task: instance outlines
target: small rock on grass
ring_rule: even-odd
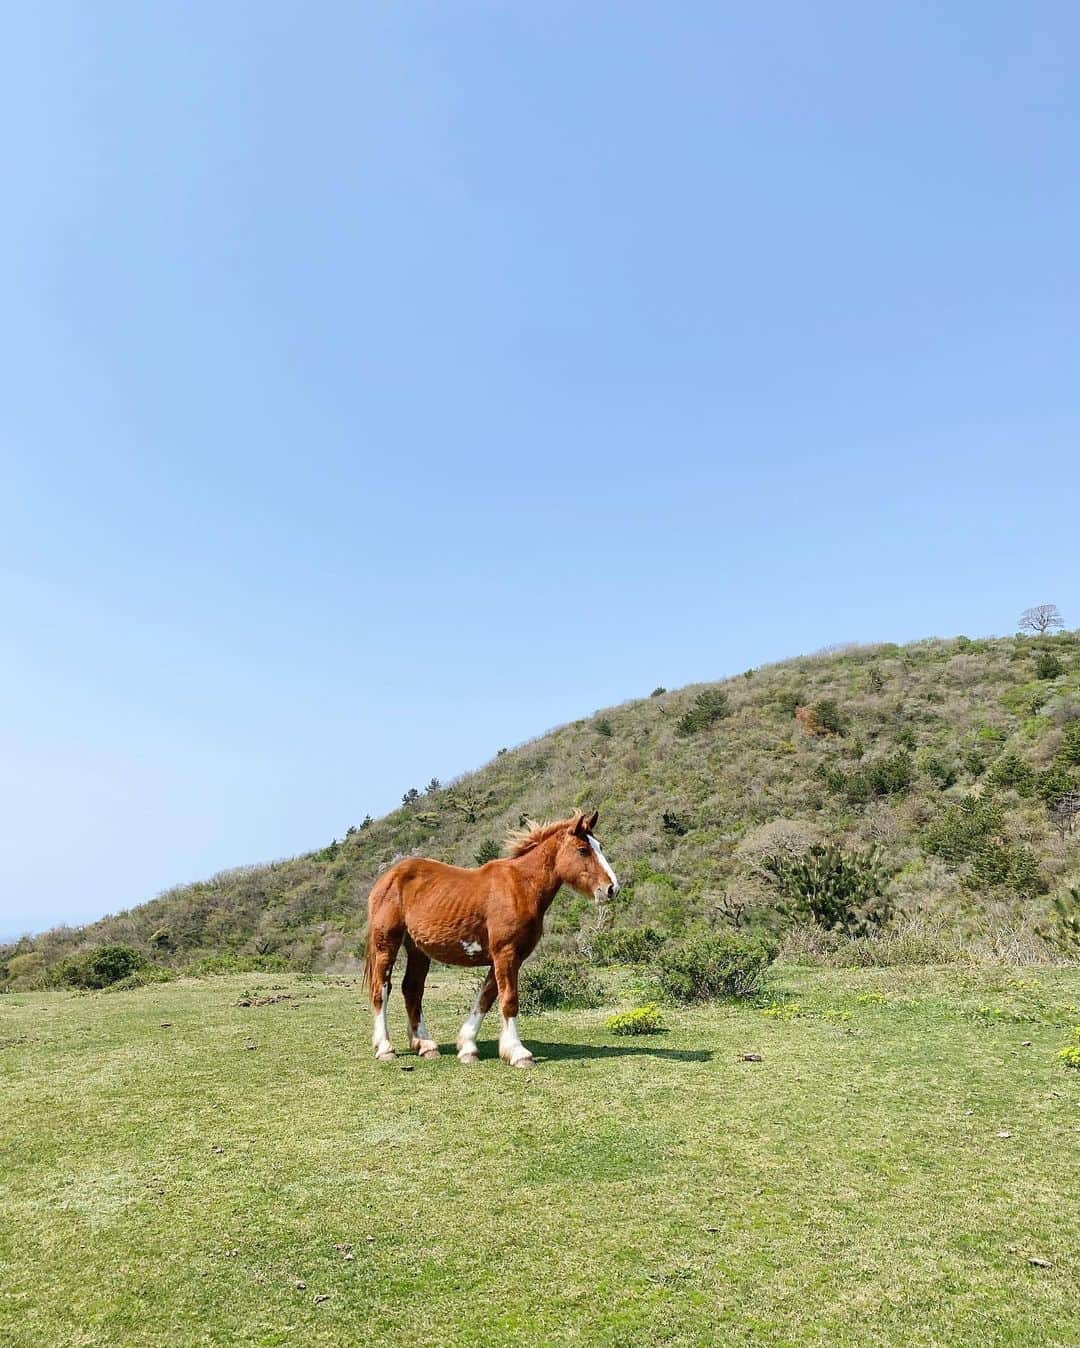
[[[1048,1268],[1052,1267],[1052,1261],[1039,1257],[1028,1257],[1028,1264],[1034,1267],[1041,1268]]]

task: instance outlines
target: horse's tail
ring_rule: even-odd
[[[370,989],[372,985],[375,956],[375,915],[378,904],[392,883],[392,871],[388,871],[378,879],[369,894],[368,901],[368,921],[365,942],[365,954],[361,987]]]
[[[372,926],[369,919],[365,943],[365,954],[362,977],[361,988],[371,989],[374,960],[374,950]]]

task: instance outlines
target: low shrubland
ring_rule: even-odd
[[[778,950],[776,942],[765,936],[751,937],[732,932],[700,932],[662,946],[656,956],[652,969],[661,994],[674,1001],[687,1003],[725,997],[745,997],[757,988],[765,971],[776,957]]]
[[[843,888],[871,855],[887,882],[878,896],[867,890],[837,918],[849,936],[870,941],[911,915],[934,917],[964,942],[985,923],[1002,924],[1046,944],[1047,958],[1075,959],[1054,915],[1056,900],[1080,883],[1080,632],[838,648],[702,686],[666,691],[591,715],[496,756],[475,774],[406,791],[402,806],[379,820],[366,815],[345,836],[300,857],[223,873],[82,928],[62,928],[0,948],[0,986],[17,990],[40,984],[46,973],[98,946],[124,946],[175,972],[212,967],[356,971],[368,888],[395,857],[421,854],[468,866],[489,858],[522,816],[557,817],[586,802],[601,809],[600,835],[621,882],[618,925],[682,935],[711,923],[785,936],[796,919],[822,925],[811,906],[818,892],[807,848],[835,849],[843,861],[829,868]],[[572,943],[589,902],[563,893],[547,915],[554,940]],[[762,867],[780,849],[791,854],[772,877]],[[884,925],[871,914],[879,899],[895,911]],[[602,960],[608,936],[601,931],[595,946]],[[610,956],[643,963],[641,951]]]
[[[602,1006],[605,996],[604,987],[592,966],[580,956],[543,953],[523,966],[519,982],[519,1000],[522,1014],[538,1014],[544,1011],[559,1009],[584,1009]]]
[[[648,1003],[641,1006],[609,1016],[605,1022],[606,1029],[618,1036],[633,1036],[657,1033],[664,1028],[663,1012],[656,1003]]]

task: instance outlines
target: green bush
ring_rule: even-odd
[[[660,1008],[654,1003],[649,1003],[640,1007],[608,1017],[605,1023],[607,1029],[614,1034],[621,1036],[630,1036],[657,1033],[663,1029],[663,1016]]]
[[[110,993],[134,989],[174,981],[177,976],[173,970],[164,967],[153,965],[148,965],[107,986],[104,990]]]
[[[921,768],[924,773],[935,786],[942,790],[948,789],[957,781],[959,774],[958,766],[955,761],[938,752],[930,751],[923,755],[921,761]]]
[[[663,686],[657,686],[649,696],[654,698],[663,695],[668,690]]]
[[[1066,1067],[1080,1070],[1080,1025],[1073,1029],[1072,1037],[1059,1051],[1057,1055]]]
[[[492,860],[499,858],[501,851],[499,844],[493,839],[489,838],[482,842],[475,855],[475,864],[479,867]]]
[[[1022,795],[1030,795],[1035,786],[1035,772],[1021,757],[1016,750],[1008,750],[993,762],[987,772],[987,781],[994,785],[1014,788]]]
[[[685,737],[699,732],[708,728],[718,721],[730,715],[730,707],[727,693],[721,689],[705,689],[697,694],[691,708],[680,718],[676,728],[679,735]]]
[[[1062,952],[1071,960],[1080,959],[1080,888],[1074,887],[1053,897],[1051,901],[1050,927],[1039,931],[1042,938]]]
[[[580,956],[548,955],[522,967],[519,983],[519,1005],[522,1014],[535,1015],[547,1010],[566,1009],[589,1009],[602,1005],[605,995],[604,987],[589,964]]]
[[[1065,797],[1080,789],[1080,783],[1067,765],[1058,761],[1039,774],[1035,780],[1035,792],[1048,807],[1053,807]]]
[[[731,996],[745,996],[754,991],[765,971],[777,956],[778,944],[764,937],[749,937],[734,933],[699,933],[662,947],[654,963],[654,976],[662,993],[674,1001],[687,1003]]]
[[[596,962],[602,964],[646,964],[650,962],[662,946],[666,938],[663,932],[654,926],[642,926],[602,931],[596,941]]]
[[[971,889],[1001,887],[1027,898],[1045,890],[1046,885],[1036,858],[1029,848],[1002,838],[989,839],[973,856],[971,871],[963,883]]]
[[[924,850],[955,863],[970,859],[993,837],[999,834],[1004,825],[1004,811],[993,797],[968,795],[958,803],[940,812],[924,829],[922,839]]]
[[[614,732],[612,724],[609,718],[605,717],[601,717],[595,723],[595,729],[597,734],[605,738],[609,738],[613,736]]]
[[[147,965],[146,957],[132,947],[119,945],[97,947],[80,955],[71,957],[55,965],[50,971],[50,980],[58,985],[86,989],[100,989],[120,981]]]
[[[1050,680],[1057,678],[1063,673],[1064,667],[1055,652],[1043,650],[1038,656],[1035,668],[1037,679]]]
[[[815,720],[820,729],[833,734],[843,735],[846,725],[846,719],[841,712],[837,701],[832,698],[823,698],[812,704],[811,709]]]
[[[848,775],[835,769],[825,775],[831,789],[843,793],[852,804],[864,804],[873,798],[906,793],[913,785],[915,772],[913,758],[908,750],[902,749],[889,756],[879,758],[864,764]]]
[[[884,895],[889,876],[882,866],[877,851],[845,851],[831,844],[815,844],[801,857],[780,853],[766,859],[763,864],[764,873],[774,884],[789,915],[798,918],[809,917],[817,926],[852,937],[865,936],[885,926],[892,914],[892,904]]]
[[[238,955],[231,952],[217,955],[205,956],[193,962],[185,971],[191,976],[199,977],[239,973],[264,972],[279,972],[288,968],[288,963],[284,956],[277,954],[249,955]]]
[[[1067,764],[1080,765],[1080,718],[1068,723],[1064,728],[1060,752],[1061,761]]]
[[[41,986],[45,973],[44,958],[39,952],[31,951],[11,956],[4,967],[0,972],[3,976],[7,989],[28,990]]]

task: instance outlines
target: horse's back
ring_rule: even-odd
[[[488,866],[470,870],[427,858],[407,858],[393,869],[393,886],[400,904],[403,921],[410,936],[425,952],[444,963],[472,965],[485,962],[488,950],[487,913],[493,878]]]

